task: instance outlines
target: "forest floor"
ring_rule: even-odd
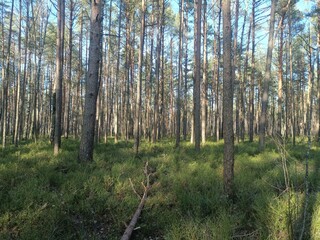
[[[182,142],[180,149],[174,149],[174,141],[164,140],[156,144],[143,143],[138,157],[134,156],[133,144],[122,142],[115,144],[111,140],[106,144],[95,145],[94,162],[84,165],[77,162],[78,141],[63,138],[61,153],[57,157],[53,157],[53,150],[48,140],[40,140],[36,142],[24,142],[18,147],[10,146],[0,151],[0,239],[120,239],[140,201],[137,193],[143,195],[144,169],[145,164],[148,160],[151,187],[147,201],[133,235],[133,239],[288,239],[297,239],[304,228],[303,239],[320,239],[320,176],[320,144],[313,141],[309,159],[309,173],[308,182],[309,194],[306,214],[304,216],[305,196],[305,163],[308,146],[306,139],[300,139],[296,146],[289,143],[279,145],[273,140],[269,138],[265,152],[259,153],[257,142],[251,143],[247,142],[236,144],[235,153],[235,198],[233,202],[227,200],[223,193],[223,142],[209,142],[202,147],[200,153],[196,153],[190,143]]]

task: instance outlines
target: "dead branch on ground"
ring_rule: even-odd
[[[133,216],[122,237],[121,236],[121,240],[129,240],[131,236],[139,217],[146,201],[150,187],[150,175],[148,172],[148,162],[146,162],[144,170],[144,173],[146,177],[146,183],[147,185],[142,184],[144,188],[144,192],[140,202],[136,211]],[[136,194],[138,193],[134,190],[134,191]],[[130,179],[131,185],[132,183]]]

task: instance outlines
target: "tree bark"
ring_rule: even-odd
[[[200,108],[201,110],[200,98],[201,68],[201,16],[202,0],[195,0],[195,39],[194,41],[195,57],[194,82],[194,108],[193,112],[194,118],[194,135],[195,149],[196,151],[200,151],[201,128],[200,117]]]
[[[220,83],[219,79],[220,75],[220,63],[221,51],[220,30],[221,26],[222,6],[222,0],[220,0],[219,3],[219,8],[218,19],[217,30],[215,35],[214,44],[214,57],[215,55],[213,74],[213,87],[215,87],[215,128],[214,132],[215,132],[216,141],[219,141],[221,133],[220,132],[221,123],[220,110],[220,106],[219,102],[220,100],[219,96],[220,88]]]
[[[141,103],[142,83],[142,67],[143,59],[144,45],[145,25],[145,10],[146,12],[145,0],[141,0],[141,25],[140,38],[139,57],[138,64],[139,68],[138,73],[137,87],[136,104],[136,111],[134,129],[135,141],[134,145],[136,156],[139,152],[140,136],[140,128],[141,108]]]
[[[187,32],[188,26],[188,2],[186,2],[185,11],[185,20],[183,31],[184,29],[184,31],[183,35],[185,40],[185,44],[184,55],[185,53],[184,60],[184,74],[183,93],[183,111],[182,122],[183,140],[185,141],[187,137],[187,128],[188,122],[187,124],[188,119],[187,115],[188,115],[187,97],[188,91],[188,30]]]
[[[58,23],[57,36],[56,71],[55,94],[55,101],[56,99],[55,107],[56,111],[55,112],[55,116],[54,137],[54,155],[56,156],[59,152],[61,145],[61,130],[62,108],[62,81],[63,77],[64,47],[64,22],[65,2],[62,0],[58,0],[58,17],[57,19]]]
[[[176,120],[176,141],[175,146],[178,147],[180,146],[180,131],[181,125],[180,127],[181,119],[181,92],[181,85],[183,77],[182,68],[182,63],[183,43],[183,34],[182,36],[183,30],[183,19],[184,15],[183,12],[184,0],[180,0],[179,9],[179,15],[180,19],[179,28],[179,50],[178,69],[178,74],[177,93],[177,100],[176,105],[177,109]]]
[[[119,75],[120,67],[120,42],[121,40],[119,36],[117,43],[117,56],[116,73],[115,92],[115,98],[114,117],[114,140],[116,144],[118,142],[119,132],[118,134],[119,124],[119,89],[120,79]],[[119,20],[118,27],[118,36],[122,35],[120,34],[122,21],[122,0],[120,0],[119,3],[120,7],[119,11],[119,15],[118,20]]]
[[[224,67],[223,74],[223,125],[224,147],[224,169],[223,173],[224,179],[224,188],[225,192],[228,197],[232,197],[234,193],[233,187],[234,169],[234,143],[233,120],[233,88],[232,69],[231,46],[231,25],[230,0],[225,0],[222,2],[223,16],[223,66]]]
[[[271,79],[271,70],[272,58],[272,54],[274,43],[274,35],[275,13],[275,9],[277,0],[271,0],[271,12],[270,16],[269,33],[268,46],[267,53],[265,77],[263,85],[262,96],[261,107],[261,111],[259,131],[259,149],[264,151],[265,145],[266,123],[267,117],[268,99],[269,91],[269,87]]]
[[[161,25],[162,23],[160,11],[160,1],[162,0],[157,0],[158,17],[157,18],[157,36],[156,57],[156,61],[155,72],[156,78],[154,102],[154,113],[153,130],[152,141],[154,144],[157,140],[158,138],[158,134],[159,114],[159,103],[160,83],[160,66],[161,46],[162,46],[161,41]]]
[[[12,28],[13,14],[14,4],[14,0],[12,2],[10,15],[9,32],[8,40],[7,53],[5,65],[3,66],[3,70],[5,67],[5,70],[2,77],[3,81],[2,92],[2,97],[3,101],[2,106],[2,145],[3,149],[4,149],[6,145],[7,125],[8,105],[8,95],[9,77],[11,50],[11,44]]]
[[[252,142],[253,142],[254,130],[254,115],[255,111],[254,104],[254,99],[255,79],[255,3],[256,5],[255,0],[253,0],[252,3],[252,36],[251,63],[251,73],[250,84],[249,103],[250,112],[249,127],[249,141]]]
[[[87,162],[93,160],[94,136],[95,127],[96,111],[96,106],[97,98],[99,87],[99,70],[101,58],[101,52],[102,48],[101,44],[102,30],[103,0],[91,0],[91,16],[90,37],[89,60],[89,64],[87,78],[86,82],[85,105],[83,119],[83,128],[81,136],[80,146],[79,153],[79,158],[78,158],[80,162]]]
[[[20,99],[21,73],[21,64],[22,60],[21,49],[21,34],[22,14],[22,0],[19,0],[19,26],[18,45],[18,59],[19,57],[18,64],[18,70],[17,83],[16,94],[15,113],[15,120],[13,142],[15,146],[18,146],[19,140],[19,120],[21,112],[20,111]]]
[[[207,19],[207,0],[204,0],[203,7],[203,71],[202,76],[201,97],[201,141],[203,145],[206,141],[207,121],[207,109],[208,105],[207,96],[208,83],[207,78],[207,24],[208,26]]]

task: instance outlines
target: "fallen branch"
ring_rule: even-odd
[[[146,201],[149,188],[150,188],[150,184],[149,177],[150,179],[150,174],[148,174],[148,162],[146,162],[144,172],[146,179],[147,185],[145,186],[142,182],[142,184],[144,187],[144,193],[142,197],[138,207],[130,222],[130,223],[127,227],[122,237],[121,236],[121,240],[129,240],[131,236],[140,215]]]

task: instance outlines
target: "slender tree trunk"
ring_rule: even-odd
[[[194,86],[194,109],[193,113],[194,117],[194,133],[195,149],[196,151],[200,151],[201,128],[200,119],[200,98],[201,68],[201,18],[202,0],[195,0],[195,36],[194,45],[195,53]]]
[[[296,115],[295,102],[295,98],[293,82],[293,66],[292,49],[292,45],[291,22],[291,14],[289,14],[288,29],[289,27],[289,51],[290,77],[290,85],[291,103],[291,111],[292,115],[291,117],[291,121],[292,131],[291,129],[292,141],[293,145],[295,146],[296,142]]]
[[[252,37],[251,64],[251,73],[250,84],[249,103],[250,112],[249,129],[249,141],[252,142],[253,142],[254,130],[254,114],[255,112],[254,103],[255,75],[255,4],[256,4],[255,0],[253,0],[252,3]]]
[[[188,119],[187,116],[188,108],[187,104],[188,84],[188,30],[188,2],[186,2],[185,11],[185,24],[183,29],[184,31],[183,35],[185,40],[185,44],[184,55],[185,53],[184,60],[184,74],[183,102],[183,114],[182,121],[183,127],[182,125],[183,133],[183,140],[185,141],[187,137],[187,123]]]
[[[170,44],[170,82],[169,86],[170,96],[170,116],[169,125],[170,137],[172,137],[176,130],[174,120],[175,122],[174,105],[174,92],[173,73],[173,38],[171,35]],[[179,142],[180,140],[180,132],[179,134]],[[181,99],[180,100],[180,105],[181,103]],[[181,110],[179,110],[180,112],[181,114]],[[181,96],[179,97],[181,98]],[[180,90],[181,92],[181,89]]]
[[[164,101],[164,86],[165,82],[164,73],[165,64],[164,59],[164,34],[165,28],[164,17],[164,13],[165,5],[163,0],[162,5],[162,9],[163,11],[161,19],[161,63],[161,67],[160,88],[162,88],[158,90],[160,90],[159,113],[158,133],[158,137],[159,141],[163,136],[164,138],[165,133],[164,114],[165,116]]]
[[[70,125],[71,105],[71,101],[72,101],[71,97],[72,77],[72,60],[73,54],[72,56],[73,50],[73,32],[74,10],[75,4],[73,0],[70,0],[70,6],[69,25],[69,41],[68,45],[69,45],[68,65],[68,73],[67,82],[68,88],[67,86],[68,92],[65,98],[69,100],[67,102],[66,100],[65,109],[65,117],[64,124],[65,122],[64,133],[65,137],[68,138],[70,130]]]
[[[277,134],[280,138],[282,135],[282,123],[283,115],[282,111],[283,97],[283,42],[284,26],[283,22],[284,20],[285,14],[282,14],[279,26],[280,28],[279,44],[278,63],[278,108],[277,117],[278,125],[277,130]]]
[[[136,105],[136,111],[134,128],[135,142],[134,146],[136,155],[139,153],[140,135],[140,131],[141,107],[141,103],[142,83],[142,69],[144,46],[145,25],[145,13],[146,11],[145,0],[141,0],[141,22],[140,43],[139,52],[138,69],[139,67],[138,74],[137,86]]]
[[[208,106],[207,95],[208,84],[207,77],[207,0],[204,0],[203,7],[203,71],[202,76],[201,97],[201,142],[204,144],[206,141],[207,119],[207,110]]]
[[[133,17],[131,12],[133,12],[130,8],[130,1],[126,0],[125,4],[126,4],[126,33],[126,61],[125,65],[126,69],[126,79],[127,77],[126,84],[126,108],[125,106],[126,112],[125,116],[126,132],[126,141],[130,140],[129,139],[130,118],[131,114],[130,107],[130,82],[131,54],[131,39],[132,21],[132,17]],[[148,106],[149,106],[150,98],[150,90],[148,87],[148,95],[149,97],[147,97],[148,102]],[[152,67],[152,63],[150,63],[150,70]],[[149,107],[147,111],[150,111]],[[149,83],[150,85],[150,80]]]
[[[56,72],[55,95],[56,101],[55,106],[56,110],[55,112],[55,116],[54,139],[54,155],[57,155],[61,146],[61,129],[62,107],[62,82],[63,76],[64,48],[64,19],[65,5],[63,0],[58,0],[58,15],[57,22],[58,20],[57,40],[57,44],[56,67]]]
[[[221,123],[220,110],[220,106],[219,102],[220,100],[219,96],[220,88],[220,80],[219,82],[220,74],[220,65],[221,49],[220,44],[221,46],[220,35],[221,22],[222,10],[222,0],[220,0],[219,4],[218,23],[217,27],[217,31],[215,35],[214,46],[214,53],[215,57],[214,66],[214,75],[213,79],[216,93],[215,96],[215,109],[216,113],[215,114],[215,129],[216,141],[219,141],[221,133],[220,132]]]
[[[248,36],[246,50],[244,66],[243,71],[243,79],[240,80],[240,90],[241,88],[240,95],[240,103],[241,101],[240,108],[240,138],[242,142],[244,142],[245,134],[245,127],[246,103],[246,84],[248,73],[247,74],[249,63],[248,65],[249,58],[249,54],[250,42],[251,32],[252,18],[251,18],[248,32]]]
[[[233,120],[233,88],[232,69],[231,46],[231,25],[230,0],[224,0],[222,4],[223,14],[223,63],[224,67],[223,76],[223,126],[224,148],[224,190],[228,197],[232,197],[234,194],[233,186],[234,170],[234,143]]]
[[[236,69],[238,69],[238,65],[241,65],[237,62],[241,59],[239,58],[238,60],[238,55],[241,56],[242,52],[242,46],[243,40],[244,28],[246,21],[247,11],[245,11],[242,30],[240,46],[241,51],[238,51],[237,42],[238,44],[238,27],[239,7],[239,0],[235,1],[235,18],[234,29],[233,36],[234,34],[233,41],[233,53],[234,57],[232,63],[232,77],[237,84],[235,84],[236,94],[237,95],[236,100],[236,133],[238,143],[239,141],[239,136],[240,130],[239,132],[240,126],[239,115],[240,101],[240,97],[241,93],[240,89],[241,71],[239,71],[239,75],[237,79],[236,76]]]
[[[312,129],[312,125],[313,107],[313,100],[314,76],[313,61],[312,63],[313,50],[311,44],[311,35],[310,26],[309,29],[309,33],[308,60],[308,89],[306,103],[306,110],[307,108],[306,115],[306,126],[308,138],[310,135],[310,133]]]
[[[148,141],[151,142],[152,138],[152,110],[151,103],[153,84],[153,59],[154,39],[154,27],[153,25],[151,28],[150,39],[151,37],[150,52],[150,67],[148,79],[148,83],[149,85],[147,91],[147,133]],[[155,9],[154,5],[154,1],[153,0],[152,5],[151,22],[154,26],[154,8]]]
[[[79,158],[78,158],[80,162],[87,162],[93,160],[94,136],[95,126],[97,97],[99,89],[99,70],[101,58],[102,45],[101,40],[102,36],[103,0],[92,0],[91,5],[91,16],[90,37],[89,60],[88,73],[86,82],[85,105],[83,119],[83,128],[81,136],[80,146],[79,153]]]
[[[22,0],[19,0],[19,26],[18,45],[18,70],[17,83],[16,94],[15,113],[15,120],[14,131],[13,144],[14,142],[15,146],[18,146],[19,140],[19,120],[21,112],[20,111],[20,97],[21,73],[21,64],[22,60],[21,49],[21,34],[22,14]]]
[[[119,78],[120,64],[120,42],[121,40],[119,36],[117,44],[117,56],[116,73],[115,92],[115,98],[114,117],[114,140],[116,144],[118,142],[119,132],[118,134],[119,122],[119,98],[118,96],[120,95],[119,92],[120,76]],[[119,5],[120,3],[119,15],[118,20],[119,18],[118,29],[118,34],[120,37],[121,33],[120,35],[122,20],[122,0],[120,0]]]
[[[156,91],[154,101],[154,116],[153,133],[152,142],[155,143],[158,138],[159,114],[159,105],[160,85],[160,68],[161,52],[162,42],[161,44],[162,36],[162,21],[164,14],[164,4],[163,0],[158,0],[157,5],[157,9],[159,9],[158,17],[157,22],[157,37],[156,58],[156,63],[155,70],[156,80],[157,82],[155,88],[156,86]],[[162,3],[160,8],[160,1]],[[161,8],[161,12],[160,14],[160,10]]]
[[[21,113],[24,113],[25,111],[25,96],[27,81],[27,75],[30,62],[31,61],[27,62],[28,56],[30,53],[28,48],[29,42],[29,1],[27,1],[27,6],[26,13],[27,11],[26,21],[26,25],[25,44],[24,59],[24,63],[23,78],[21,92]],[[23,138],[24,129],[26,116],[25,114],[21,114],[21,116],[19,120],[19,139]],[[53,136],[52,139],[53,141]]]
[[[75,121],[74,126],[75,124],[74,133],[76,138],[78,138],[79,133],[79,129],[78,124],[79,126],[81,122],[80,115],[80,110],[82,107],[82,103],[80,95],[82,87],[81,84],[82,86],[81,82],[83,73],[82,64],[82,50],[83,30],[83,12],[81,12],[80,17],[80,26],[79,45],[79,55],[78,53],[79,61],[77,71],[77,82],[76,97],[76,101],[75,99],[76,104],[74,106],[75,117]]]
[[[11,44],[12,28],[13,14],[14,4],[14,0],[12,1],[10,17],[9,30],[8,43],[6,60],[5,64],[3,68],[5,67],[5,71],[3,75],[2,91],[2,100],[3,98],[2,109],[3,113],[2,114],[2,145],[3,149],[4,149],[6,145],[7,125],[8,105],[8,100],[9,96],[8,95],[9,77],[11,50]]]
[[[269,33],[268,46],[266,64],[266,70],[264,82],[263,87],[262,97],[261,114],[260,118],[259,135],[259,146],[260,150],[264,150],[265,146],[266,123],[267,117],[268,98],[269,92],[269,87],[271,79],[271,74],[272,54],[274,42],[274,33],[275,13],[275,9],[277,1],[278,0],[271,0],[271,11],[270,18]]]
[[[181,111],[181,85],[183,77],[182,68],[182,63],[183,43],[183,16],[184,18],[183,12],[184,0],[180,0],[179,9],[180,20],[179,29],[179,50],[178,69],[178,75],[177,94],[177,99],[176,106],[177,104],[176,124],[176,142],[175,146],[178,147],[180,146],[180,131],[181,125],[180,127]]]

